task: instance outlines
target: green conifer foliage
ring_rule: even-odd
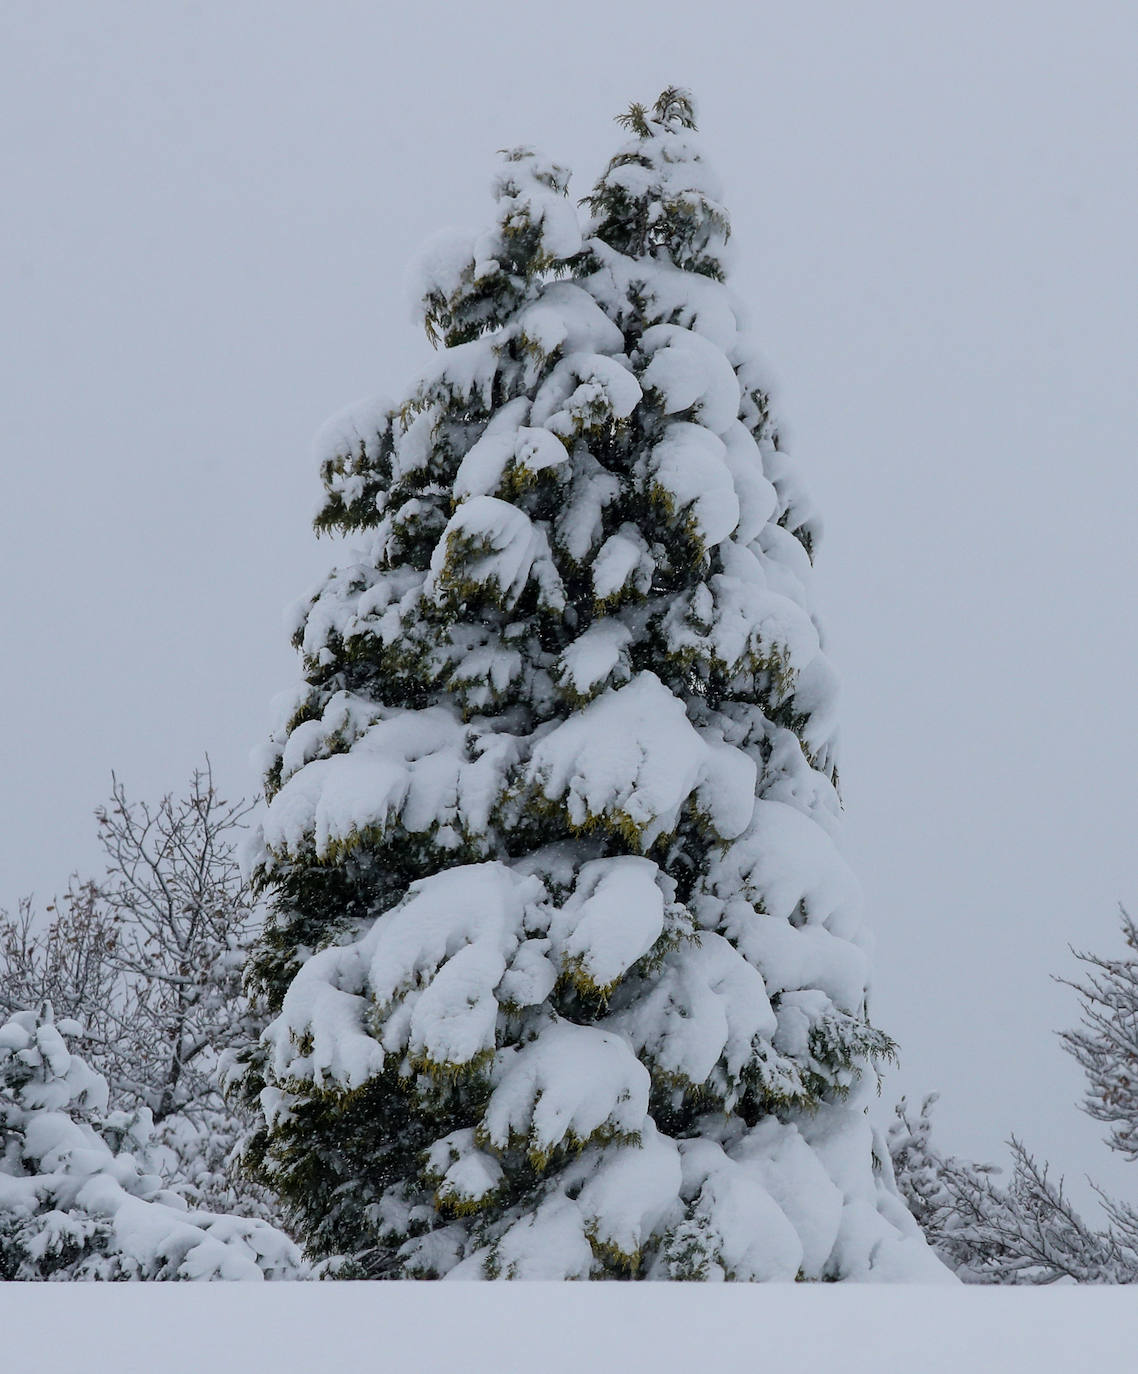
[[[337,1260],[338,1272],[374,1276],[740,1278],[895,1276],[931,1265],[915,1227],[873,1162],[871,1133],[853,1090],[892,1043],[869,1023],[857,889],[836,849],[832,679],[807,591],[816,526],[778,439],[727,276],[729,223],[718,185],[699,153],[690,96],[672,89],[622,119],[630,134],[588,199],[585,225],[567,196],[567,173],[525,148],[504,154],[489,233],[436,244],[427,255],[422,315],[439,360],[404,399],[343,415],[325,432],[325,503],[316,524],[363,540],[306,604],[295,633],[306,675],[274,733],[257,870],[276,906],[253,968],[277,1015],[247,1081],[267,1113],[254,1153],[258,1175],[280,1193],[315,1256]]]

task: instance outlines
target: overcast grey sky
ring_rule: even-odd
[[[779,408],[826,520],[818,593],[843,683],[848,846],[878,939],[875,1018],[901,1041],[904,1066],[886,1091],[942,1089],[941,1143],[991,1157],[1012,1129],[1071,1176],[1087,1170],[1136,1198],[1138,1187],[1074,1107],[1082,1082],[1051,1033],[1073,1019],[1073,997],[1048,977],[1072,968],[1066,944],[1111,948],[1117,899],[1138,903],[1135,821],[1138,543],[1129,525],[1138,502],[1135,7],[1129,3],[619,3],[247,3],[9,3],[0,18],[0,442],[3,446],[0,906],[33,889],[42,898],[97,860],[90,815],[116,769],[136,796],[177,788],[206,749],[228,788],[256,790],[248,753],[264,734],[270,697],[296,675],[280,614],[330,563],[307,525],[319,490],[308,442],[326,414],[361,396],[400,387],[428,353],[409,320],[403,269],[430,232],[485,219],[494,149],[533,142],[572,167],[582,195],[619,137],[611,116],[674,80],[695,89],[708,151],[727,182],[740,260],[736,278],[778,382]]]

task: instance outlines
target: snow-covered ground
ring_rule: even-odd
[[[346,1369],[407,1374],[507,1374],[645,1370],[724,1374],[728,1371],[833,1371],[838,1374],[944,1374],[975,1370],[980,1374],[1111,1374],[1132,1369],[1138,1342],[1138,1301],[1130,1288],[950,1289],[917,1286],[739,1285],[369,1284],[331,1283],[307,1285],[0,1285],[0,1368],[20,1374],[226,1374],[230,1371],[319,1374]]]

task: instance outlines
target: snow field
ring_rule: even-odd
[[[577,1374],[581,1370],[700,1374],[787,1369],[810,1374],[1081,1374],[1126,1374],[1138,1345],[1138,1305],[1127,1288],[961,1289],[918,1286],[597,1284],[401,1284],[11,1285],[0,1287],[0,1360],[4,1369],[25,1374],[222,1374],[241,1369],[277,1374],[350,1369],[376,1374]]]

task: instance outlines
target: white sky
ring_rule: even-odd
[[[1138,1186],[1075,1107],[1082,1079],[1051,1033],[1074,1019],[1074,998],[1048,975],[1073,969],[1066,944],[1112,949],[1118,899],[1138,905],[1134,801],[1137,542],[1127,525],[1138,502],[1136,90],[1133,68],[1138,12],[1130,3],[714,3],[487,0],[482,4],[57,2],[6,6],[0,21],[0,443],[3,447],[0,906],[33,889],[43,898],[98,859],[90,816],[116,769],[136,796],[177,788],[206,749],[227,787],[256,790],[248,752],[264,735],[270,697],[296,677],[280,612],[322,574],[333,553],[307,527],[319,490],[308,441],[325,415],[359,396],[401,387],[428,351],[409,321],[403,267],[432,231],[485,220],[494,149],[529,141],[570,165],[583,195],[619,137],[610,117],[675,80],[696,90],[707,149],[727,183],[739,251],[737,281],[779,382],[780,410],[826,520],[818,592],[843,682],[848,846],[879,941],[875,1018],[901,1042],[904,1066],[885,1092],[941,1090],[941,1144],[989,1158],[1012,1129],[1072,1177],[1086,1170],[1135,1198]]]

